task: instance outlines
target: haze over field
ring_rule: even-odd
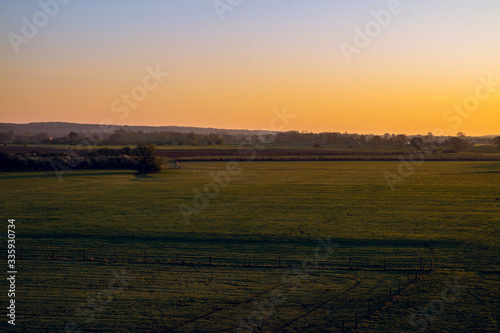
[[[134,125],[165,125],[259,129],[268,128],[273,108],[287,107],[296,117],[285,130],[331,131],[363,133],[425,133],[439,127],[449,136],[461,131],[471,135],[498,134],[500,97],[498,84],[500,63],[500,2],[492,0],[396,1],[317,1],[263,0],[229,1],[72,1],[66,2],[42,1],[5,1],[0,4],[0,13],[2,80],[0,84],[1,122],[62,121],[84,123],[108,123]],[[149,90],[135,90],[140,100],[127,103],[120,99],[144,84]]]

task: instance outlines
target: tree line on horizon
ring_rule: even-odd
[[[495,138],[481,137],[468,137],[463,133],[459,132],[456,137],[435,136],[430,132],[426,135],[409,136],[402,134],[367,135],[331,132],[316,133],[295,131],[279,132],[275,134],[256,135],[252,134],[227,134],[219,133],[201,134],[192,132],[188,133],[169,131],[159,131],[149,132],[119,129],[110,134],[98,133],[91,134],[71,132],[64,136],[58,137],[51,137],[46,133],[35,133],[27,132],[23,134],[16,134],[11,131],[0,131],[0,144],[11,144],[24,145],[28,144],[81,145],[92,145],[96,146],[107,145],[136,145],[144,143],[160,146],[181,146],[185,145],[192,146],[221,146],[227,143],[239,144],[249,142],[256,144],[301,145],[316,147],[326,146],[340,148],[365,148],[381,149],[385,148],[400,149],[408,145],[415,146],[426,144],[438,144],[451,145],[455,150],[460,151],[473,144],[497,144],[500,148],[500,136]]]

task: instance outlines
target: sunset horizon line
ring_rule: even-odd
[[[261,132],[280,133],[293,132],[317,134],[324,133],[336,133],[354,135],[385,136],[387,134],[392,135],[404,135],[409,137],[422,136],[426,136],[430,133],[436,137],[451,137],[458,136],[458,133],[462,133],[467,137],[493,137],[500,136],[500,133],[480,134],[469,134],[458,131],[455,135],[444,134],[446,133],[438,134],[434,134],[432,130],[425,133],[414,133],[410,134],[402,132],[390,132],[388,131],[384,133],[370,132],[355,132],[328,130],[318,131],[302,129],[273,130],[262,128],[253,129],[251,128],[229,128],[208,126],[188,125],[155,125],[133,124],[117,124],[89,123],[81,122],[59,121],[33,121],[31,122],[0,122],[0,125],[19,125],[42,124],[62,124],[75,125],[92,126],[115,127],[144,127],[157,128],[159,129],[167,127],[182,128],[189,128],[222,131],[242,131]]]

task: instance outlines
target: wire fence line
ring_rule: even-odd
[[[303,258],[280,256],[265,256],[261,253],[253,255],[224,256],[212,254],[200,255],[187,255],[182,253],[158,254],[152,251],[132,251],[126,252],[120,251],[106,251],[102,252],[85,249],[58,250],[54,249],[47,249],[43,251],[19,249],[17,260],[57,260],[68,261],[103,262],[137,263],[150,264],[181,265],[198,265],[271,268],[282,268],[303,265]],[[335,270],[370,271],[430,271],[434,270],[434,260],[425,258],[395,258],[387,259],[378,257],[374,258],[357,258],[351,259],[330,259],[326,261],[312,261],[307,264],[312,267]],[[1,256],[4,260],[6,255]]]
[[[50,262],[73,266],[114,263],[119,263],[143,267],[163,265],[172,267],[179,266],[202,266],[208,268],[238,267],[242,269],[251,268],[260,270],[275,269],[297,266],[303,264],[303,260],[281,256],[264,255],[260,253],[254,255],[225,257],[208,254],[204,255],[186,255],[181,253],[161,254],[156,255],[153,251],[140,251],[131,249],[130,251],[102,251],[83,249],[36,249],[19,249],[18,260],[23,261],[39,262],[44,265]],[[334,259],[322,262],[309,262],[310,267],[316,267],[320,272],[331,271],[356,271],[393,272],[397,274],[388,286],[374,288],[361,299],[357,298],[353,300],[348,314],[344,314],[337,319],[332,329],[339,332],[346,332],[354,330],[363,322],[369,319],[386,308],[409,292],[414,285],[423,281],[427,275],[433,272],[435,263],[433,259],[421,258],[400,258],[388,260],[381,258],[358,258],[348,259]],[[322,308],[338,298],[334,295],[317,303],[305,312],[294,318],[289,319],[273,329],[274,332],[279,332],[308,316],[314,315],[315,311]],[[344,292],[348,295],[357,285]]]

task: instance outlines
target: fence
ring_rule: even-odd
[[[156,255],[150,251],[130,251],[126,253],[116,251],[108,252],[100,252],[96,250],[83,249],[59,250],[53,249],[45,250],[42,254],[41,250],[30,250],[18,249],[17,260],[60,260],[98,262],[113,262],[132,263],[178,265],[201,265],[270,268],[284,268],[303,264],[303,257],[296,254],[295,257],[275,256],[249,255],[238,257],[227,257],[210,254],[206,255],[188,255],[181,253],[164,253]],[[431,271],[435,268],[433,259],[426,263],[420,258],[414,262],[409,262],[411,258],[400,258],[390,261],[386,259],[372,258],[367,260],[351,259],[330,259],[326,261],[317,261],[313,258],[309,265],[316,268],[320,267],[333,270],[398,271]],[[6,259],[6,255],[1,257]]]
[[[274,258],[250,255],[237,258],[216,257],[210,254],[203,256],[186,255],[182,253],[175,253],[155,255],[148,252],[130,251],[126,253],[115,251],[106,253],[87,249],[47,249],[42,254],[40,250],[30,250],[18,249],[17,260],[44,261],[51,261],[55,260],[92,263],[121,263],[145,265],[199,266],[253,268],[266,269],[276,269],[304,265],[301,259],[278,256]],[[323,262],[310,262],[309,267],[319,269],[346,271],[371,271],[404,272],[407,277],[398,279],[396,284],[389,286],[386,292],[368,296],[363,300],[357,301],[357,308],[349,318],[344,317],[335,328],[340,332],[345,332],[356,330],[362,321],[369,320],[372,316],[381,311],[410,290],[415,284],[420,282],[429,274],[434,271],[434,260],[428,260],[421,258],[414,258],[413,263],[403,259],[396,260],[378,259],[371,258],[363,261],[358,258],[333,259]],[[278,332],[333,300],[336,296],[331,299],[319,304],[305,314],[298,317],[284,324],[274,331]]]

